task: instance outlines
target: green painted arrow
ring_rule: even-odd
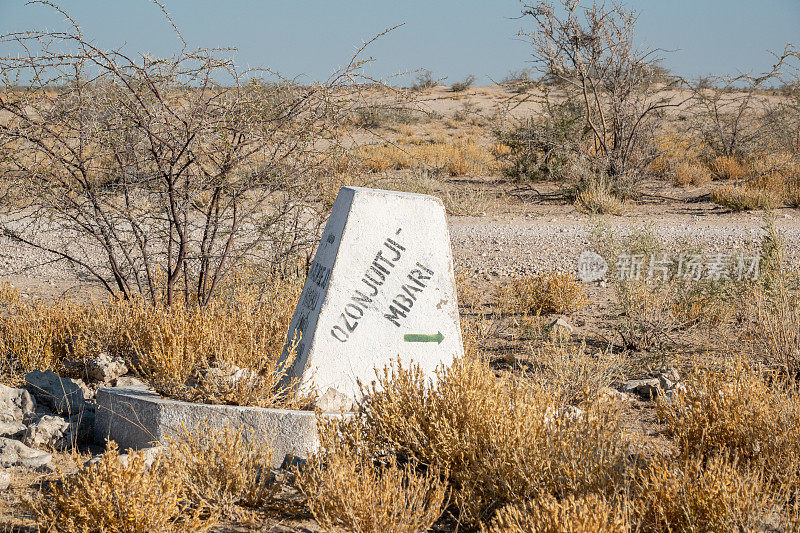
[[[404,334],[404,342],[438,342],[440,345],[444,338],[443,333],[439,332],[436,334]]]

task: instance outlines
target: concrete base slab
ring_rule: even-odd
[[[106,440],[115,441],[121,449],[141,449],[161,443],[168,437],[175,436],[184,426],[191,431],[205,421],[213,428],[231,426],[244,429],[244,433],[247,438],[260,440],[271,446],[274,452],[272,467],[278,468],[295,459],[304,459],[317,450],[319,445],[315,412],[220,405],[197,404],[164,398],[151,390],[140,388],[106,388],[98,390],[96,395],[97,407],[94,433],[97,444],[105,444]],[[343,415],[326,413],[322,416],[334,418]]]

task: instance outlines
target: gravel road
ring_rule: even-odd
[[[501,276],[556,270],[575,273],[580,252],[593,249],[592,234],[598,223],[583,215],[568,215],[559,217],[511,218],[488,220],[481,218],[451,218],[450,229],[456,266],[478,274]],[[645,218],[613,218],[602,220],[600,224],[615,235],[621,236],[642,228],[659,238],[667,252],[673,252],[687,245],[702,251],[703,258],[719,253],[751,253],[758,248],[764,234],[762,218],[755,216],[737,216],[708,218],[693,216],[676,216]],[[800,268],[800,216],[780,215],[777,224],[785,238],[787,266]]]
[[[475,217],[453,217],[448,221],[457,268],[490,278],[548,271],[576,272],[578,257],[582,251],[592,249],[591,234],[599,221],[578,213],[560,214]],[[634,229],[646,227],[664,243],[666,249],[674,251],[685,244],[701,249],[705,258],[717,253],[733,253],[756,250],[763,235],[763,221],[759,215],[747,214],[703,216],[671,214],[667,215],[616,217],[603,218],[599,223],[617,235],[624,235]],[[30,297],[56,297],[69,293],[83,297],[102,295],[102,289],[62,262],[53,262],[49,255],[0,238],[0,280],[9,281]],[[786,239],[787,263],[791,268],[800,268],[800,212],[792,210],[792,214],[779,214],[777,224]],[[58,238],[54,236],[53,245],[57,246]]]

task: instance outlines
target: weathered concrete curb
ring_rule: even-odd
[[[114,440],[121,449],[139,449],[152,446],[177,433],[184,426],[190,430],[205,421],[213,428],[220,428],[228,425],[239,428],[246,428],[245,434],[248,438],[261,439],[274,450],[273,467],[278,468],[294,458],[305,459],[319,447],[315,412],[306,411],[189,403],[161,397],[153,391],[142,388],[103,388],[96,393],[97,407],[94,434],[96,443],[103,444],[108,440]],[[329,413],[322,416],[334,418],[342,415]]]

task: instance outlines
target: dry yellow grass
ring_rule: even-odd
[[[393,145],[368,145],[361,148],[360,153],[365,170],[376,172],[384,172],[388,170],[417,169],[430,169],[452,177],[470,175],[483,175],[492,168],[493,158],[489,151],[472,139],[455,140],[450,142],[443,139],[427,144],[410,144],[405,146]]]
[[[735,458],[744,465],[763,468],[767,481],[777,486],[792,485],[798,482],[800,459],[800,393],[795,382],[774,373],[764,375],[739,358],[727,371],[700,366],[686,377],[686,391],[677,395],[674,402],[661,401],[658,406],[658,412],[675,444],[678,454],[684,458],[724,455]]]
[[[753,172],[750,164],[738,158],[730,156],[718,156],[709,163],[709,168],[716,179],[725,180],[740,180],[746,178]]]
[[[621,377],[625,359],[623,355],[614,353],[611,349],[598,350],[589,348],[585,342],[577,343],[567,342],[564,338],[555,337],[544,342],[538,341],[528,343],[528,354],[522,356],[528,368],[526,378],[553,397],[559,405],[579,405],[597,400],[603,390]]]
[[[181,428],[177,436],[166,441],[165,461],[169,466],[169,475],[182,485],[184,494],[188,501],[206,514],[231,517],[236,517],[240,508],[258,508],[272,502],[279,487],[269,471],[273,453],[271,448],[262,442],[251,442],[246,439],[245,429],[228,426],[216,428],[204,421],[198,428]]]
[[[676,134],[656,136],[656,147],[660,153],[658,157],[650,163],[648,169],[653,175],[663,178],[667,177],[675,168],[680,162],[697,162],[702,153],[702,143],[698,140],[684,135]]]
[[[36,369],[51,369],[64,372],[63,359],[86,359],[103,352],[123,356],[132,368],[162,394],[184,400],[245,405],[300,407],[307,405],[311,398],[291,396],[286,388],[277,386],[284,370],[278,363],[286,338],[286,331],[302,286],[300,279],[271,276],[257,287],[243,285],[235,286],[203,308],[177,303],[170,307],[153,305],[141,300],[116,300],[104,303],[79,304],[67,301],[26,303],[21,300],[13,289],[6,286],[0,292],[3,319],[0,323],[0,349],[6,355],[0,368],[4,380],[12,382],[28,371]],[[238,368],[245,369],[245,379],[231,379],[231,374]]]
[[[409,462],[404,466],[398,465],[395,457],[391,457],[379,464],[376,458],[363,453],[369,449],[363,446],[341,446],[338,425],[321,421],[320,436],[322,451],[312,457],[296,474],[296,485],[305,498],[312,514],[319,524],[330,531],[342,527],[348,531],[360,533],[415,533],[428,530],[443,512],[448,489],[439,469],[432,467],[418,473],[415,462]]]
[[[735,459],[729,459],[724,456],[714,456],[708,459],[700,457],[686,457],[676,462],[664,457],[655,458],[639,475],[635,485],[640,497],[633,504],[639,530],[647,532],[678,531],[709,532],[734,531],[756,531],[770,513],[774,497],[766,488],[763,477],[759,470],[742,469]]]
[[[772,209],[780,205],[783,199],[783,195],[779,192],[757,186],[757,185],[747,183],[740,185],[725,185],[714,189],[711,193],[711,198],[714,203],[735,211],[745,211],[757,209]]]
[[[702,186],[708,184],[711,180],[711,175],[708,169],[698,162],[681,160],[674,164],[674,184],[685,187],[690,185],[697,186]]]
[[[145,452],[129,452],[126,461],[121,461],[116,445],[112,442],[98,463],[85,466],[73,475],[64,476],[28,503],[40,525],[47,530],[64,531],[139,533],[178,531],[205,531],[212,527],[223,517],[241,517],[248,508],[263,506],[271,501],[277,487],[269,472],[273,451],[264,445],[247,442],[241,429],[227,428],[218,429],[205,423],[195,430],[183,430],[165,443],[164,450],[149,461]]]
[[[629,207],[627,203],[614,194],[608,187],[601,183],[596,181],[591,183],[577,194],[574,204],[577,209],[585,213],[594,214],[607,214],[620,215],[627,211]]]
[[[546,496],[539,500],[506,506],[497,513],[489,527],[483,531],[487,533],[623,533],[630,530],[623,511],[611,504],[602,496],[590,495],[578,498],[570,497],[560,501],[550,496]]]
[[[564,409],[549,394],[518,379],[499,378],[484,364],[471,360],[459,360],[451,368],[437,371],[436,386],[431,388],[418,368],[404,369],[396,365],[384,371],[367,391],[371,401],[357,422],[364,438],[360,446],[371,446],[370,456],[379,457],[390,451],[400,457],[410,457],[422,464],[433,465],[446,472],[461,524],[468,527],[476,526],[506,504],[551,494],[559,498],[593,493],[609,494],[617,490],[624,474],[625,451],[616,410],[587,404],[581,414]],[[340,437],[346,444],[359,441],[347,427],[341,427]]]
[[[85,468],[75,475],[64,477],[53,485],[49,492],[33,500],[29,504],[40,525],[48,530],[71,532],[76,531],[126,533],[147,533],[157,531],[207,531],[215,522],[213,517],[204,516],[185,499],[184,486],[169,463],[162,457],[157,457],[148,469],[144,453],[132,452],[126,464],[120,462],[117,447],[111,444],[99,463]]]
[[[787,189],[786,198],[786,202],[788,206],[796,208],[800,208],[800,178],[798,178],[788,184]]]
[[[567,314],[578,311],[586,305],[587,300],[583,286],[570,275],[551,272],[549,273],[524,276],[515,278],[499,287],[496,293],[496,299],[498,306],[502,312],[510,314],[532,314],[536,315],[556,313]]]
[[[772,281],[771,286],[756,290],[748,301],[752,319],[751,335],[757,346],[765,364],[772,368],[778,368],[790,375],[797,375],[800,370],[800,302],[795,291],[790,288],[792,280],[781,269],[773,274],[766,272]],[[775,265],[780,269],[781,265]]]

